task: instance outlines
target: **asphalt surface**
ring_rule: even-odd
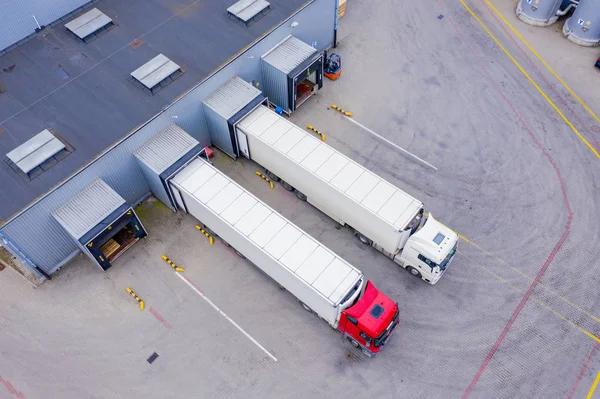
[[[197,222],[189,215],[175,214],[154,200],[147,201],[138,210],[150,236],[124,254],[109,272],[102,274],[83,255],[62,269],[56,278],[33,291],[11,270],[0,273],[1,310],[0,397],[53,398],[321,398],[586,398],[600,369],[598,247],[598,159],[458,1],[401,2],[383,1],[350,2],[341,26],[339,51],[344,62],[342,79],[330,83],[291,118],[299,125],[311,124],[326,134],[328,143],[426,203],[433,215],[462,235],[458,255],[441,281],[433,287],[415,279],[383,256],[359,243],[347,229],[338,229],[332,220],[278,186],[273,191],[253,173],[260,168],[248,160],[234,161],[217,152],[214,165],[353,264],[401,306],[401,325],[377,360],[365,358],[324,323],[303,310],[296,299],[218,241],[212,246],[194,227]],[[535,60],[539,73],[499,26],[482,0],[467,4],[571,122],[581,135],[592,144],[594,119]],[[328,107],[332,102],[352,112],[355,121],[434,166],[436,170],[403,153]],[[159,257],[165,253],[184,269],[185,282]],[[147,302],[142,313],[125,290],[129,285]],[[536,40],[549,46],[558,37],[537,32]],[[146,359],[155,351],[160,356],[150,365]],[[594,94],[590,91],[577,93],[583,98]],[[273,360],[257,343],[278,360]]]

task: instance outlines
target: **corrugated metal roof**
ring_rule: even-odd
[[[258,89],[238,76],[233,77],[202,101],[205,105],[227,120],[241,110],[257,97],[263,93]]]
[[[288,36],[288,37],[261,57],[263,61],[268,63],[285,73],[289,73],[315,53],[318,51],[316,49],[291,35]]]
[[[81,237],[125,203],[124,199],[101,179],[97,179],[90,185],[85,188],[55,211],[53,213],[54,217],[61,225],[73,238],[78,239]]]
[[[152,139],[135,151],[134,155],[142,162],[158,175],[159,175],[167,169],[196,146],[200,143],[177,125],[172,124],[160,132]]]

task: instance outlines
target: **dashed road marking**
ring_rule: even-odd
[[[181,274],[177,273],[175,274],[186,283],[193,290],[203,299],[243,334],[252,342],[257,346],[274,361],[277,362],[277,358],[266,349],[256,340],[242,328],[232,319],[226,314],[209,299],[189,278]]]

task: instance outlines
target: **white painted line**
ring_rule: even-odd
[[[361,124],[355,120],[349,117],[345,116],[346,119],[359,126],[376,137],[412,157],[422,163],[437,171],[439,169],[434,166],[426,161],[413,154],[401,147],[392,142],[378,134],[372,130]]]
[[[264,352],[272,359],[277,363],[277,358],[273,355],[243,329],[234,321],[219,308],[186,277],[179,273],[174,273],[181,279],[200,296],[218,312],[244,335]]]

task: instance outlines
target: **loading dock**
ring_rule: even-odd
[[[108,270],[114,261],[137,241],[147,235],[146,231],[132,208],[126,203],[124,199],[102,180],[98,179],[81,191],[55,211],[53,212],[53,216],[75,241],[82,251],[96,263],[104,271]]]
[[[271,104],[282,108],[285,113],[290,114],[313,94],[323,87],[323,68],[324,56],[313,47],[290,35],[266,53],[261,58],[261,69],[264,86],[264,91]]]
[[[248,151],[243,139],[240,143],[236,138],[235,131],[235,125],[246,115],[261,104],[266,104],[266,100],[261,91],[238,76],[234,77],[217,89],[203,100],[203,109],[212,143],[227,154],[234,158]]]
[[[168,187],[168,183],[170,179],[189,163],[206,152],[199,142],[174,123],[158,133],[157,135],[135,151],[134,156],[141,171],[152,193],[160,200],[174,211],[177,211],[177,198],[173,197]]]

